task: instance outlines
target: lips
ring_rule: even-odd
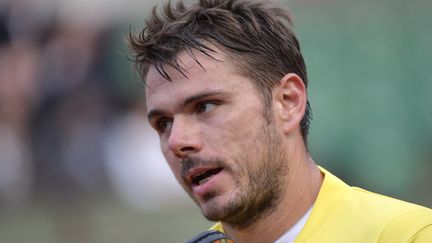
[[[193,177],[192,178],[191,183],[192,181],[192,185],[201,185],[208,181],[209,180],[215,175],[219,173],[222,169],[223,168],[214,168],[216,169],[212,169],[204,171],[204,172],[197,175]]]
[[[187,175],[187,179],[192,186],[199,186],[204,184],[208,181],[214,176],[221,172],[224,169],[221,167],[217,167],[215,168],[195,168],[188,171]]]

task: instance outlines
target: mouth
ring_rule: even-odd
[[[219,168],[201,168],[193,169],[188,177],[188,178],[191,183],[193,187],[203,185],[216,175],[220,173],[223,169],[222,167],[217,167]]]

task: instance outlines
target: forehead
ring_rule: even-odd
[[[233,62],[228,56],[220,51],[210,53],[211,57],[199,51],[193,50],[193,57],[185,51],[178,53],[178,61],[184,70],[184,75],[172,67],[165,65],[165,70],[170,77],[171,81],[166,80],[156,69],[154,66],[151,66],[148,72],[146,80],[147,86],[146,92],[147,106],[149,110],[155,107],[166,106],[172,106],[174,103],[200,92],[226,90],[233,92],[238,91],[252,85],[249,79],[243,77],[236,72]]]
[[[147,74],[146,78],[147,88],[147,92],[150,92],[150,94],[156,89],[163,85],[186,79],[193,81],[195,80],[195,76],[204,75],[207,73],[212,73],[214,70],[219,68],[220,74],[229,70],[221,70],[220,67],[226,68],[230,66],[226,64],[228,61],[226,56],[219,51],[210,53],[211,57],[197,50],[192,50],[191,54],[185,51],[178,52],[180,53],[177,56],[178,62],[183,70],[183,74],[176,69],[168,65],[164,65],[165,72],[171,77],[171,81],[165,79],[157,70],[155,66],[151,65]]]

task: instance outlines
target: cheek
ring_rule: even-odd
[[[257,130],[262,128],[258,125],[259,117],[248,117],[248,114],[239,115],[239,116],[226,117],[226,118],[222,124],[219,124],[220,128],[218,133],[215,135],[218,137],[218,141],[220,141],[223,143],[219,145],[221,145],[227,149],[232,150],[243,150],[238,152],[244,152],[249,148],[250,144],[254,142],[257,139],[256,134]]]
[[[256,120],[245,120],[241,117],[227,117],[224,122],[212,127],[212,129],[206,129],[207,133],[212,130],[211,134],[204,135],[212,138],[207,140],[206,148],[218,157],[218,158],[223,160],[231,166],[233,171],[244,172],[245,168],[252,163],[250,160],[249,155],[254,154],[258,152],[257,145],[259,139],[262,139],[257,134],[258,125]]]

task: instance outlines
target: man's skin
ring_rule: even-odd
[[[168,81],[159,74],[154,66],[151,66],[146,78],[148,86],[146,93],[148,114],[151,125],[158,131],[162,151],[172,171],[179,182],[200,207],[205,216],[214,220],[221,220],[225,231],[237,242],[273,242],[297,222],[314,203],[322,183],[322,175],[307,151],[300,129],[300,122],[304,114],[306,105],[306,89],[300,77],[292,73],[287,73],[273,90],[271,111],[266,111],[263,98],[253,81],[239,74],[234,65],[234,60],[215,47],[218,53],[211,53],[211,58],[198,51],[193,51],[201,66],[185,51],[179,52],[178,57],[186,71],[184,75],[169,66],[165,67],[172,80]],[[273,206],[250,222],[242,222],[242,218],[234,214],[226,214],[226,207],[234,202],[242,202],[240,194],[249,199],[258,193],[254,183],[259,185],[263,175],[275,176],[267,180],[280,189]],[[217,173],[199,185],[193,178],[204,171],[217,168]],[[264,115],[270,113],[270,119]]]

